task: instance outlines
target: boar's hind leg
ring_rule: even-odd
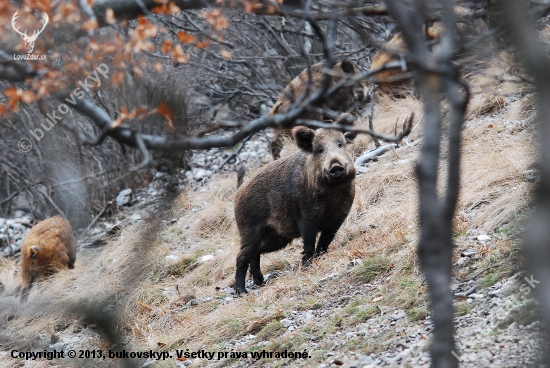
[[[253,277],[254,283],[259,286],[263,284],[264,279],[260,269],[260,252],[258,252],[253,258],[250,263],[250,273]]]
[[[251,263],[257,254],[258,258],[260,253],[259,249],[261,241],[261,234],[258,230],[257,234],[254,234],[241,239],[241,248],[239,253],[237,257],[236,268],[236,272],[235,289],[237,293],[247,293],[245,286],[246,273]],[[258,264],[259,267],[259,261]]]
[[[253,277],[255,285],[262,285],[264,280],[263,275],[260,268],[260,254],[272,252],[279,250],[285,247],[290,243],[291,239],[285,238],[277,235],[274,231],[270,229],[266,233],[263,240],[258,253],[251,261],[250,266],[250,272]]]

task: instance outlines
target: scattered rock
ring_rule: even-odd
[[[482,243],[484,243],[490,240],[491,240],[491,236],[486,234],[482,234],[482,235],[477,236],[477,240]]]
[[[202,256],[199,260],[201,263],[204,263],[211,260],[215,258],[215,256],[213,255],[206,255]]]
[[[128,188],[123,190],[118,194],[116,198],[116,202],[119,207],[128,206],[130,206],[132,202],[133,198],[133,194],[132,189]]]

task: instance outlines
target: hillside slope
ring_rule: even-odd
[[[426,290],[415,253],[418,235],[416,182],[413,171],[422,138],[422,105],[414,96],[399,100],[379,95],[374,110],[375,130],[393,134],[396,124],[414,112],[416,128],[403,145],[371,161],[358,176],[356,198],[350,214],[326,254],[305,271],[298,268],[302,244],[298,239],[285,249],[262,257],[262,270],[268,278],[267,284],[239,297],[231,291],[239,240],[233,216],[233,198],[236,188],[235,173],[214,174],[199,185],[141,211],[141,221],[127,227],[98,250],[79,253],[75,270],[61,273],[34,289],[27,305],[18,308],[10,297],[3,298],[3,330],[0,334],[0,366],[13,366],[10,349],[101,349],[108,352],[116,341],[127,351],[168,351],[174,356],[166,361],[139,360],[131,366],[195,366],[199,367],[368,366],[429,366],[427,349],[431,327]],[[462,188],[455,218],[454,290],[456,298],[458,353],[463,367],[496,366],[527,366],[537,360],[539,328],[533,318],[533,302],[520,292],[524,276],[519,272],[518,237],[536,173],[533,169],[534,148],[531,136],[531,97],[514,82],[496,82],[491,76],[506,75],[510,60],[503,54],[493,64],[478,66],[482,71],[467,76],[474,89],[463,134]],[[26,362],[27,367],[117,364],[117,359],[88,359]],[[0,267],[0,278],[8,294],[16,285],[17,269],[14,261],[4,261]],[[216,352],[213,358],[176,359],[176,350]],[[109,316],[107,331],[115,337],[109,342],[101,337],[102,330],[89,323]],[[308,358],[277,357],[259,353],[307,350]],[[374,147],[370,137],[359,137],[353,149],[356,155]],[[258,150],[258,156],[268,156],[267,147]],[[366,117],[358,124],[367,127]]]

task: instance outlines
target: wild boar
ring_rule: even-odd
[[[295,127],[292,132],[294,139],[301,151],[271,163],[245,182],[238,190],[235,197],[234,207],[236,221],[241,238],[241,247],[237,257],[236,282],[235,287],[236,291],[246,293],[245,282],[248,267],[256,285],[261,285],[264,279],[260,269],[260,255],[284,248],[294,239],[299,237],[303,238],[303,252],[302,265],[307,266],[311,261],[312,257],[324,253],[347,216],[353,203],[355,192],[355,169],[351,155],[346,147],[355,137],[354,133],[343,134],[335,130],[327,129],[314,130],[304,127]],[[316,235],[321,232],[319,240],[315,247]]]
[[[303,71],[293,80],[286,87],[280,94],[277,101],[271,111],[270,115],[286,112],[291,105],[305,95],[306,96],[313,94],[319,89],[325,75],[323,71],[326,63],[318,63]],[[347,112],[352,106],[356,102],[365,100],[367,96],[367,88],[365,83],[358,83],[352,86],[345,86],[340,88],[325,102],[324,107],[339,113]],[[274,160],[278,159],[283,146],[282,137],[290,135],[290,129],[276,129],[276,134],[271,144],[272,155]],[[352,75],[357,74],[357,70],[354,64],[348,60],[344,59],[334,65],[333,70],[339,72],[343,75]],[[318,112],[307,112],[301,118],[322,121],[329,121],[330,119]],[[331,86],[338,82],[342,77],[332,77],[331,82]]]
[[[378,80],[378,88],[381,92],[398,97],[404,97],[414,92],[414,84],[412,79],[410,70],[393,69],[389,69],[378,73],[374,76],[374,80]],[[401,32],[398,32],[373,56],[370,69],[375,70],[395,61],[400,61],[408,52],[405,40]],[[443,28],[441,23],[437,22],[428,28],[427,36],[428,40],[436,40],[440,38],[443,33]]]
[[[24,292],[29,290],[34,282],[40,281],[56,272],[60,269],[73,268],[76,258],[76,241],[70,223],[64,218],[60,216],[55,216],[41,222],[34,226],[26,236],[22,244],[21,253],[22,282],[19,290]]]

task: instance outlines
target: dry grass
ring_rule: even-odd
[[[407,310],[411,322],[425,319],[427,309],[426,294],[415,253],[417,234],[417,188],[413,170],[418,155],[423,126],[421,122],[407,145],[387,153],[368,165],[368,172],[358,176],[356,197],[352,210],[326,255],[316,260],[308,270],[293,267],[301,258],[301,241],[297,240],[283,250],[261,257],[264,274],[280,269],[284,273],[254,293],[227,302],[225,292],[216,290],[232,284],[239,241],[233,216],[233,199],[236,183],[235,175],[219,175],[199,192],[184,193],[176,199],[172,214],[179,219],[176,224],[155,229],[147,246],[143,244],[143,236],[148,230],[145,224],[124,231],[120,238],[106,246],[96,257],[88,260],[78,258],[75,271],[62,272],[32,291],[27,311],[20,311],[5,327],[13,336],[12,345],[32,344],[28,337],[51,333],[55,326],[79,323],[67,315],[68,307],[84,302],[99,306],[112,305],[134,348],[161,349],[184,348],[229,351],[228,341],[249,334],[256,334],[255,342],[268,341],[266,350],[284,347],[303,350],[305,336],[322,337],[346,326],[356,325],[377,314],[380,306]],[[530,115],[529,102],[517,91],[518,97],[504,101],[485,92],[474,96],[463,136],[462,188],[456,217],[457,233],[476,228],[491,232],[512,220],[526,207],[531,184],[525,181],[524,173],[533,163],[533,144],[525,125]],[[365,297],[350,299],[344,309],[336,308],[324,327],[305,326],[300,333],[287,333],[279,321],[291,311],[323,308],[348,293],[350,285],[362,285],[371,284]],[[414,111],[416,124],[422,120],[421,103],[413,97],[397,100],[379,95],[374,117],[375,129],[383,133],[394,133],[396,120],[402,121]],[[0,281],[11,291],[15,274],[14,262],[5,262],[0,265]],[[509,251],[510,243],[504,242],[497,247],[483,250],[484,257],[495,259]],[[358,137],[354,149],[357,154],[374,146],[370,137]],[[358,258],[363,260],[363,265],[346,270],[348,262]],[[485,77],[471,74],[468,80],[483,82]],[[369,351],[384,348],[382,344],[360,348]],[[97,345],[103,344],[97,332],[91,332]],[[45,305],[44,313],[31,312]],[[204,255],[213,255],[212,259],[202,262]],[[276,363],[262,360],[263,366]],[[57,295],[53,305],[50,295]],[[366,119],[358,125],[367,126]]]
[[[477,61],[468,65],[468,71],[465,77],[471,87],[471,98],[468,107],[467,118],[471,119],[477,117],[488,115],[497,112],[506,106],[511,102],[523,97],[528,91],[527,85],[521,82],[521,78],[528,78],[518,66],[518,64],[508,52],[504,51],[499,51],[488,60]]]

